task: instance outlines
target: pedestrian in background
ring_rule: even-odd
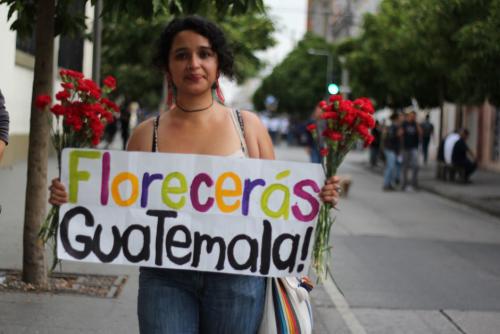
[[[130,134],[130,119],[131,115],[130,110],[131,103],[129,101],[125,101],[120,111],[120,125],[122,141],[122,150],[126,150],[127,145]]]
[[[400,119],[398,113],[393,113],[390,117],[391,124],[385,129],[383,135],[385,160],[386,162],[384,173],[384,178],[383,191],[392,191],[396,189],[394,184],[396,176],[396,168],[397,158],[400,152],[401,146],[401,140]]]
[[[248,111],[241,111],[225,106],[222,100],[216,100],[213,95],[220,96],[218,79],[221,74],[231,79],[234,75],[233,66],[234,60],[222,30],[213,23],[197,15],[172,20],[161,34],[156,60],[168,79],[170,88],[169,95],[175,99],[175,106],[153,118],[142,123],[134,130],[127,147],[128,151],[205,154],[238,158],[274,159],[274,149],[268,132],[255,114]],[[138,310],[140,334],[165,333],[257,334],[263,313],[265,296],[265,277],[210,272],[141,267],[139,279]],[[338,200],[339,177],[328,178],[319,195],[322,200],[335,206]],[[56,179],[52,181],[50,204],[61,205],[69,199],[64,186]]]
[[[422,131],[416,120],[416,113],[413,110],[406,115],[406,118],[402,125],[403,141],[403,182],[402,189],[408,191],[413,191],[418,189],[418,170],[419,166],[418,157],[418,152]],[[408,172],[411,168],[411,185],[408,176]]]
[[[470,182],[470,177],[477,168],[477,163],[475,160],[475,156],[468,146],[466,142],[468,138],[469,134],[468,130],[464,128],[459,130],[459,138],[454,144],[452,152],[452,162],[454,166],[459,167],[464,169],[465,173],[465,182]]]
[[[5,104],[5,99],[0,89],[0,162],[2,158],[5,148],[8,144],[9,134],[9,115],[6,109]]]
[[[322,144],[317,141],[322,139],[321,138],[315,139],[314,138],[311,131],[306,131],[307,139],[307,144],[306,149],[308,154],[310,158],[310,163],[321,163],[322,159],[320,153],[320,145]],[[307,127],[311,125],[319,126],[320,122],[318,122],[322,113],[322,109],[320,108],[319,104],[317,104],[312,114],[311,113],[311,118],[307,121],[306,126]],[[318,129],[316,133],[321,133],[323,129]]]
[[[373,129],[371,129],[371,135],[372,135],[374,139],[372,143],[370,145],[370,167],[373,167],[372,168],[377,166],[378,159],[380,151],[381,141],[381,127],[379,121],[377,120]]]
[[[424,164],[426,165],[428,161],[428,155],[429,145],[432,138],[433,140],[434,134],[434,127],[432,123],[430,122],[430,118],[429,114],[427,114],[424,121],[420,124],[421,130],[422,128],[422,152]]]

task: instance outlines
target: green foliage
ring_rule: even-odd
[[[117,17],[126,14],[132,14],[136,17],[149,19],[166,15],[178,15],[197,14],[206,16],[215,10],[218,18],[222,18],[227,15],[231,16],[252,13],[260,13],[264,12],[263,0],[206,0],[202,1],[198,0],[157,0],[145,1],[123,0],[115,0],[111,1],[103,1],[103,13]],[[11,24],[11,29],[20,33],[24,36],[30,36],[33,30],[36,17],[36,7],[37,1],[29,0],[0,0],[0,4],[5,4],[9,7],[8,18],[9,20],[15,12],[18,18]],[[82,33],[85,28],[85,17],[81,16],[72,16],[68,9],[77,2],[74,0],[57,0],[55,20],[56,24],[56,35]],[[96,0],[89,1],[94,4]],[[84,4],[88,1],[84,0]]]
[[[123,95],[129,100],[139,101],[142,107],[149,109],[156,109],[160,102],[161,92],[163,85],[163,76],[161,72],[152,66],[152,58],[156,40],[169,17],[165,15],[151,20],[126,14],[122,14],[114,19],[105,15],[102,39],[102,71],[103,77],[110,74],[116,77],[118,84],[118,93]]]
[[[341,44],[339,48],[347,59],[346,65],[350,73],[351,84],[354,95],[367,95],[375,99],[379,105],[398,107],[410,104],[410,98],[415,97],[421,106],[436,106],[447,100],[464,103],[479,103],[487,99],[499,101],[500,47],[496,42],[500,36],[500,0],[382,0],[378,14],[365,16],[363,24],[363,33],[360,37]]]
[[[0,4],[5,4],[9,6],[8,17],[9,21],[11,19],[13,14],[15,13],[18,15],[11,25],[11,29],[17,31],[22,37],[28,37],[32,35],[36,17],[36,9],[37,1],[29,0],[0,0]],[[56,2],[55,25],[55,35],[65,34],[68,35],[77,35],[83,32],[85,28],[85,17],[82,15],[74,15],[68,10],[77,3],[73,0],[60,0]]]
[[[329,44],[323,39],[319,37],[307,34],[281,63],[275,67],[270,75],[263,79],[261,86],[255,92],[253,98],[253,102],[256,109],[260,110],[264,109],[264,100],[267,95],[274,95],[279,101],[279,111],[287,113],[295,117],[306,118],[310,115],[316,104],[325,97],[326,91],[326,80],[327,56],[316,56],[308,53],[309,49],[323,50],[331,52],[334,56],[333,69],[334,69],[333,82],[340,83],[340,64],[336,55],[336,51],[333,45]]]
[[[263,65],[262,61],[255,55],[256,51],[261,51],[266,49],[275,45],[275,41],[272,36],[275,29],[273,22],[267,15],[259,13],[234,16],[226,16],[223,20],[217,21],[225,32],[235,56],[236,79],[238,83],[242,83],[247,79],[256,75],[262,69]]]

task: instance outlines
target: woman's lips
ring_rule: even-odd
[[[203,79],[203,76],[201,75],[188,75],[185,77],[188,81],[197,82]]]

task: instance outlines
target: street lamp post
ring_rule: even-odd
[[[325,50],[309,49],[308,49],[307,53],[311,55],[322,56],[326,56],[327,58],[326,80],[326,87],[328,93],[328,85],[333,82],[333,54],[330,52]]]
[[[347,98],[349,94],[351,91],[349,84],[349,73],[346,67],[346,60],[345,56],[340,56],[339,59],[341,66],[342,72],[341,70],[342,76],[341,83],[342,83],[341,87],[341,91],[344,98]]]

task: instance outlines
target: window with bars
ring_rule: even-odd
[[[78,71],[82,71],[83,65],[83,60],[84,38],[82,33],[78,36],[74,36],[62,35],[59,42],[58,67],[70,69]],[[85,1],[81,0],[71,2],[69,6],[69,10],[72,15],[84,15],[85,11]]]
[[[16,49],[17,49],[33,56],[35,55],[35,33],[34,30],[30,37],[21,37],[20,34],[17,34],[16,39]]]

